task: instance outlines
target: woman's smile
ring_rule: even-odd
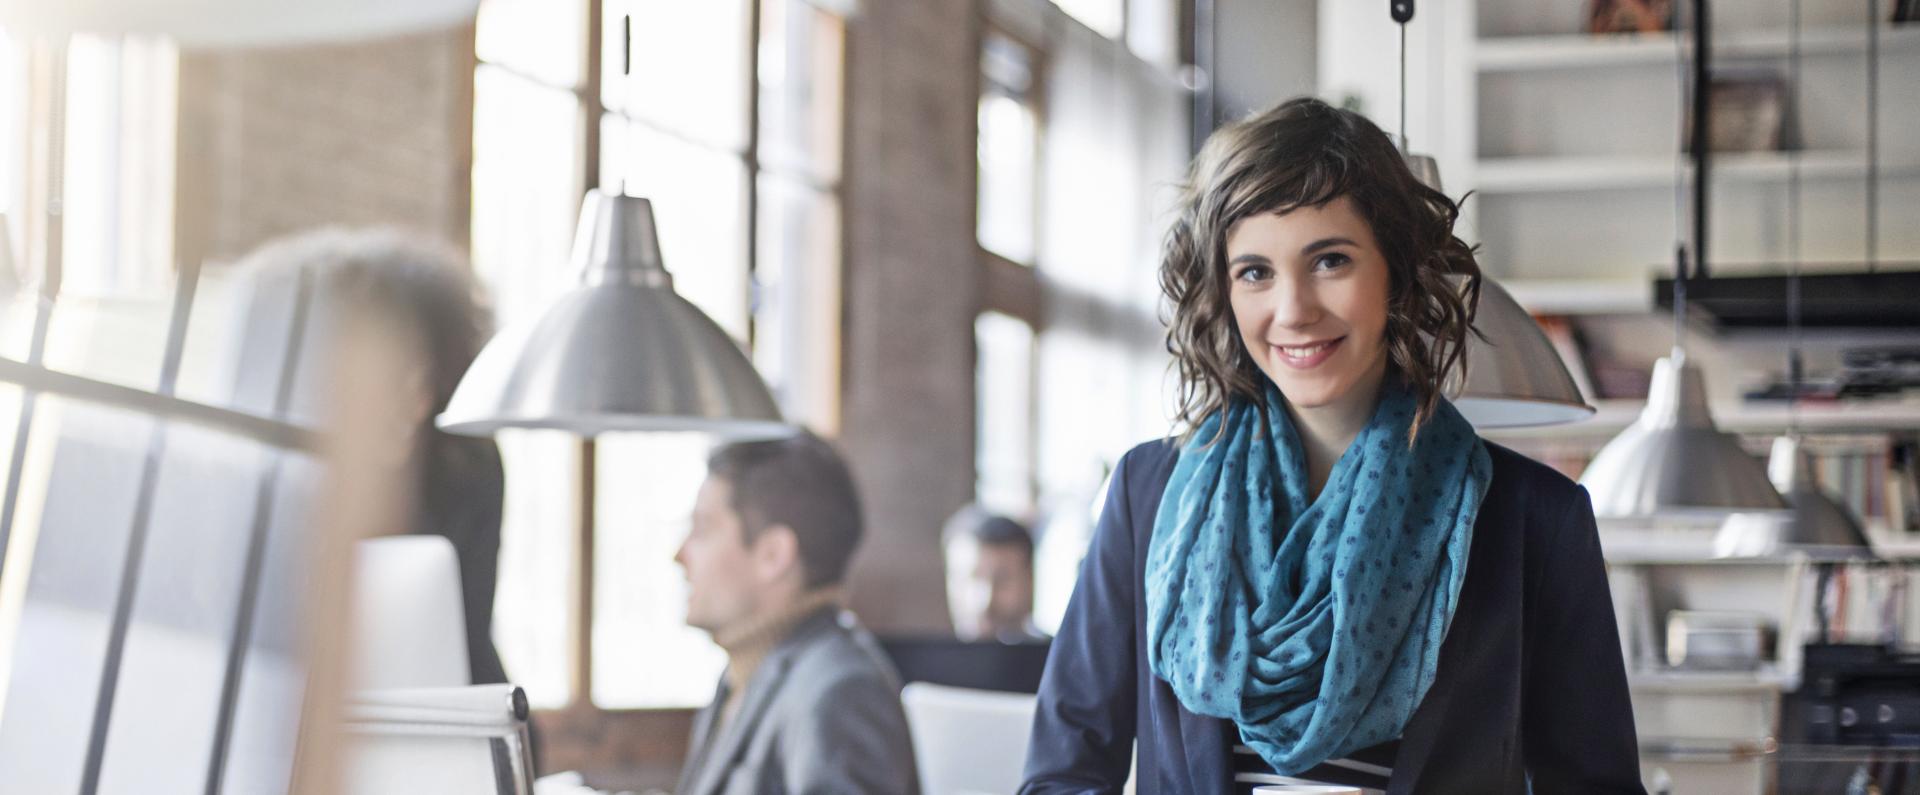
[[[1299,370],[1309,370],[1323,363],[1337,352],[1346,337],[1342,336],[1332,339],[1294,345],[1284,345],[1270,344],[1269,348],[1275,358],[1289,367]]]

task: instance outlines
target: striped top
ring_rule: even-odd
[[[1392,764],[1399,747],[1399,740],[1394,740],[1357,751],[1345,758],[1325,762],[1296,776],[1280,776],[1255,752],[1243,743],[1237,725],[1230,721],[1226,721],[1236,795],[1250,795],[1256,786],[1293,784],[1300,785],[1321,785],[1334,784],[1360,787],[1365,795],[1383,795],[1392,772]]]

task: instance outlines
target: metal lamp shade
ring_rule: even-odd
[[[1402,156],[1413,176],[1419,181],[1436,191],[1442,190],[1439,166],[1436,159],[1429,155],[1408,153]]]
[[[1522,427],[1571,423],[1587,418],[1596,410],[1586,404],[1564,362],[1532,317],[1495,280],[1484,276],[1474,326],[1486,340],[1470,333],[1464,357],[1466,376],[1463,384],[1457,377],[1447,392],[1457,410],[1477,428]],[[1413,177],[1437,192],[1443,190],[1438,162],[1431,156],[1407,153],[1404,158]],[[1455,279],[1456,286],[1464,287],[1464,278]]]
[[[1771,484],[1762,465],[1742,448],[1736,438],[1719,430],[1712,421],[1701,372],[1676,348],[1669,357],[1655,363],[1647,405],[1638,419],[1603,448],[1590,463],[1579,481],[1590,492],[1596,516],[1611,518],[1693,517],[1707,518],[1745,511],[1782,511],[1787,505]]]
[[[582,283],[561,297],[540,316],[502,331],[484,348],[461,381],[437,425],[450,433],[484,436],[505,428],[559,429],[588,437],[610,431],[692,431],[732,438],[768,438],[791,433],[762,379],[733,340],[700,310],[673,292],[670,277],[662,264],[649,200],[592,191],[585,197],[573,252]]]
[[[1796,552],[1819,558],[1850,558],[1873,557],[1873,551],[1860,526],[1851,512],[1826,495],[1812,480],[1812,461],[1798,437],[1790,435],[1776,438],[1770,452],[1768,472],[1771,483],[1784,497],[1791,511],[1733,515],[1724,523],[1715,540],[1715,553],[1723,557],[1764,556]]]
[[[474,19],[479,0],[329,0],[323,3],[312,0],[0,0],[0,26],[12,31],[63,38],[76,33],[165,35],[189,46],[245,46],[280,45],[370,38],[451,27]]]
[[[1486,338],[1470,334],[1465,353],[1466,377],[1452,400],[1459,412],[1478,428],[1539,426],[1569,423],[1585,419],[1596,411],[1586,403],[1563,360],[1532,317],[1493,279],[1483,277],[1479,304],[1473,327]]]
[[[20,286],[19,274],[16,270],[15,259],[6,214],[0,212],[0,296],[10,294]]]

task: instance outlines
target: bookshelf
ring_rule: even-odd
[[[1352,98],[1387,130],[1405,129],[1412,150],[1436,157],[1449,195],[1467,196],[1458,233],[1480,247],[1481,266],[1533,313],[1568,316],[1575,330],[1621,361],[1650,361],[1672,344],[1669,318],[1652,314],[1652,273],[1671,268],[1677,224],[1689,224],[1675,202],[1688,171],[1678,152],[1683,118],[1681,59],[1687,44],[1672,33],[1594,37],[1583,32],[1587,2],[1543,3],[1533,0],[1432,0],[1407,28],[1406,115],[1400,116],[1399,30],[1373,4],[1318,0],[1320,92],[1329,98]],[[1779,689],[1793,686],[1811,585],[1801,560],[1707,562],[1713,529],[1652,528],[1606,543],[1618,614],[1644,617],[1621,622],[1648,780],[1670,775],[1674,791],[1767,793],[1778,769],[1772,755],[1730,753],[1691,759],[1668,751],[1709,737],[1733,749],[1772,739]],[[1865,258],[1868,8],[1857,0],[1801,0],[1802,91],[1799,111],[1801,260],[1808,263],[1858,263]],[[1889,27],[1878,28],[1878,257],[1887,262],[1920,260],[1920,108],[1912,89],[1920,80],[1920,26]],[[1716,153],[1711,179],[1710,265],[1718,275],[1763,273],[1790,259],[1786,236],[1789,157],[1781,151]],[[1673,608],[1764,611],[1783,638],[1767,672],[1717,679],[1652,671],[1639,664],[1659,644],[1649,641]],[[1890,401],[1801,408],[1798,427],[1831,441],[1829,466],[1847,477],[1845,502],[1893,513],[1885,466],[1895,446],[1920,440],[1920,403]],[[1715,70],[1785,74],[1790,43],[1786,0],[1716,0],[1713,4]],[[1488,437],[1568,471],[1575,470],[1639,415],[1640,400],[1601,400],[1597,416],[1575,425],[1490,432]],[[1789,423],[1786,408],[1731,400],[1745,373],[1724,372],[1712,390],[1717,421],[1759,453]],[[1871,538],[1882,555],[1920,559],[1920,542],[1882,516],[1867,515]],[[1920,639],[1920,600],[1913,601],[1903,632]]]
[[[1627,65],[1674,65],[1681,52],[1690,54],[1691,42],[1676,39],[1673,33],[1590,35],[1583,33],[1501,36],[1482,39],[1475,49],[1475,65],[1480,72],[1551,70],[1616,67]],[[1731,60],[1786,57],[1791,45],[1785,29],[1735,30],[1714,44],[1716,57]],[[1804,57],[1862,53],[1867,47],[1868,36],[1862,25],[1826,25],[1817,27],[1803,27],[1800,47]],[[1882,25],[1880,46],[1884,52],[1920,45],[1920,31],[1907,27]]]
[[[1859,434],[1878,434],[1920,431],[1920,401],[1861,401],[1842,404],[1800,404],[1797,425],[1804,432],[1818,434],[1854,433]],[[1566,425],[1530,428],[1490,429],[1486,435],[1496,439],[1560,439],[1596,437],[1603,443],[1635,421],[1645,405],[1643,400],[1616,399],[1595,401],[1596,414],[1583,421]],[[1722,430],[1747,434],[1776,434],[1789,428],[1789,412],[1783,404],[1760,404],[1737,401],[1713,403],[1714,418]]]
[[[1569,191],[1605,191],[1639,188],[1671,189],[1676,166],[1691,174],[1691,166],[1676,163],[1676,155],[1626,155],[1519,157],[1485,158],[1479,163],[1477,190],[1483,194],[1500,194]],[[1718,178],[1733,182],[1782,183],[1789,177],[1790,157],[1780,152],[1718,154],[1713,165]],[[1802,180],[1861,180],[1867,172],[1865,153],[1857,150],[1801,151],[1799,166]],[[1882,177],[1904,178],[1920,172],[1920,163],[1889,163],[1882,161],[1879,172]]]
[[[1574,315],[1644,314],[1650,308],[1650,272],[1673,260],[1676,179],[1688,176],[1677,152],[1683,118],[1680,66],[1690,42],[1671,33],[1592,36],[1583,32],[1586,3],[1539,3],[1532,0],[1439,0],[1424,5],[1408,29],[1407,112],[1404,124],[1412,148],[1438,159],[1448,194],[1466,199],[1459,232],[1481,248],[1481,265],[1535,312]],[[1865,255],[1867,5],[1853,0],[1802,0],[1801,219],[1805,262],[1858,263]],[[1879,23],[1879,214],[1877,252],[1882,261],[1920,261],[1920,167],[1920,103],[1912,102],[1912,86],[1920,82],[1920,25]],[[1784,235],[1789,157],[1781,151],[1716,153],[1712,181],[1711,266],[1720,274],[1764,273],[1789,259]],[[1389,131],[1401,128],[1397,29],[1372,5],[1319,0],[1319,85],[1323,96],[1354,99]],[[1785,0],[1714,1],[1715,70],[1785,74],[1791,40]]]

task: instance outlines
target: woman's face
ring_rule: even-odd
[[[1243,218],[1227,232],[1226,251],[1231,305],[1240,336],[1252,359],[1295,408],[1308,409],[1339,405],[1348,400],[1371,400],[1388,362],[1384,339],[1388,313],[1389,269],[1368,224],[1344,195],[1319,207],[1305,206],[1282,213],[1264,213]]]

